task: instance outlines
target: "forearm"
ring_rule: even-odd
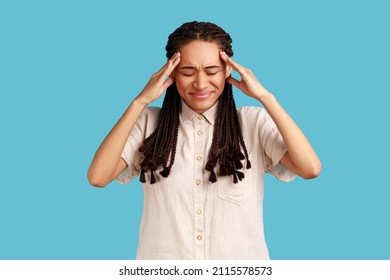
[[[244,67],[236,62],[222,51],[220,54],[222,60],[239,73],[241,77],[241,81],[229,76],[226,81],[237,87],[246,94],[256,99],[263,104],[266,109],[278,128],[282,136],[287,147],[288,151],[281,161],[281,163],[298,175],[305,178],[312,178],[318,176],[321,169],[321,164],[316,154],[303,133],[292,119],[281,106],[273,95],[266,90],[256,78],[251,70]]]
[[[95,154],[87,175],[91,184],[95,186],[104,186],[111,181],[121,159],[121,154],[128,138],[135,124],[146,105],[135,99],[130,105],[103,141]]]
[[[124,167],[124,163],[122,162],[120,157],[130,133],[144,108],[149,104],[160,97],[165,90],[174,83],[174,78],[169,76],[180,61],[180,53],[176,52],[159,71],[153,74],[146,86],[128,108],[101,144],[96,153],[89,169],[87,176],[91,184],[95,186],[104,186],[110,182]]]
[[[293,171],[302,177],[307,178],[312,178],[318,176],[321,169],[321,164],[319,159],[311,145],[299,127],[278,102],[276,98],[271,94],[269,93],[257,98],[263,105],[266,109],[278,128],[282,136],[288,150],[288,155]]]

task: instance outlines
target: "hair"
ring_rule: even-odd
[[[232,176],[234,184],[244,179],[244,173],[238,170],[243,168],[242,160],[246,159],[246,167],[248,170],[251,166],[246,146],[242,135],[240,123],[232,91],[232,85],[226,82],[223,91],[218,100],[217,114],[214,129],[212,142],[208,158],[205,169],[210,172],[209,181],[213,183],[217,181],[215,169],[219,165],[219,176]],[[139,149],[144,157],[141,163],[141,167],[140,182],[146,183],[145,173],[150,172],[150,184],[156,183],[155,172],[159,167],[162,167],[161,176],[168,177],[174,163],[178,136],[179,116],[182,102],[175,83],[167,88],[166,93],[155,130],[149,137],[144,140],[143,144]],[[228,56],[233,56],[233,51],[231,46],[232,40],[229,34],[221,28],[213,23],[192,21],[185,23],[169,35],[166,47],[166,55],[169,60],[183,46],[193,41],[198,40],[217,43],[220,49],[225,52]]]

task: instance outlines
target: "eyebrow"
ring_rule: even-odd
[[[221,68],[221,66],[216,65],[213,65],[205,67],[205,69],[214,69]],[[194,66],[184,66],[180,68],[180,70],[185,69],[193,70],[196,69]]]

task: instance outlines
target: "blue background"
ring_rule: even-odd
[[[195,20],[215,22],[232,35],[236,61],[252,70],[265,87],[271,91],[304,131],[316,150],[323,164],[322,176],[313,180],[298,179],[291,183],[283,184],[270,176],[266,177],[265,228],[271,259],[390,259],[389,196],[389,121],[390,9],[386,1],[147,1],[135,4],[131,1],[0,1],[0,120],[1,124],[0,169],[0,259],[135,259],[143,197],[140,183],[136,180],[125,186],[114,183],[103,189],[93,188],[87,182],[86,173],[96,149],[135,96],[140,92],[152,74],[165,63],[165,45],[169,34],[183,22]],[[237,90],[235,94],[238,106],[260,105]]]

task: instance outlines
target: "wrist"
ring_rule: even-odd
[[[274,95],[271,93],[267,91],[266,91],[264,92],[263,92],[257,96],[256,95],[256,99],[264,105],[266,104],[264,103],[268,103],[275,99]]]
[[[143,108],[142,109],[146,108],[149,104],[149,103],[141,98],[137,97],[138,98],[135,98],[132,102],[133,105],[139,107]]]

